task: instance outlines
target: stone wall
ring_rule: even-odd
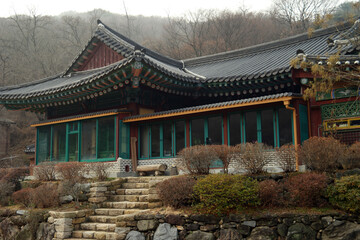
[[[249,240],[262,239],[305,239],[309,240],[314,239],[360,239],[360,216],[345,215],[334,213],[335,214],[315,215],[285,214],[275,215],[268,215],[253,217],[246,215],[232,215],[225,217],[218,217],[210,215],[173,215],[151,214],[145,214],[121,216],[118,217],[117,228],[117,232],[127,233],[127,239],[130,240],[155,239],[153,240],[178,239],[195,240],[202,239],[213,240],[217,239],[230,240],[245,239]]]

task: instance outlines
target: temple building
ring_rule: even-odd
[[[346,32],[352,31],[352,25],[343,25],[314,31],[310,37],[307,33],[259,45],[212,55],[182,60],[175,60],[157,53],[142,46],[112,29],[99,21],[97,29],[86,46],[63,73],[40,80],[19,85],[0,88],[0,104],[11,110],[23,110],[44,113],[47,120],[32,125],[37,128],[36,143],[36,163],[77,161],[84,162],[109,162],[119,172],[132,171],[136,166],[163,163],[171,167],[178,152],[185,147],[201,144],[218,144],[235,145],[241,143],[258,141],[275,148],[288,144],[300,144],[311,136],[326,135],[329,120],[348,121],[348,128],[338,125],[345,137],[359,140],[360,120],[359,103],[354,100],[359,94],[358,89],[351,89],[351,96],[341,93],[346,88],[335,89],[333,94],[327,95],[322,98],[306,101],[302,97],[302,93],[313,76],[305,70],[292,67],[289,61],[301,54],[307,62],[321,55],[326,63],[326,56],[339,52],[339,46],[335,40],[342,40]],[[342,53],[349,65],[359,64],[358,48],[350,41],[342,45]],[[344,109],[351,107],[351,112]],[[275,164],[269,167],[277,168]]]

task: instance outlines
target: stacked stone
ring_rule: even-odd
[[[159,196],[156,189],[156,185],[161,182],[165,180],[167,178],[162,178],[156,177],[158,178],[153,178],[149,180],[149,188],[148,203],[149,201],[148,207],[149,209],[161,207],[163,205]]]
[[[253,217],[245,215],[232,215],[222,218],[210,215],[159,215],[139,213],[136,214],[118,217],[117,231],[126,236],[126,240],[135,240],[151,239],[158,240],[169,239],[167,240],[178,239],[194,240],[203,239],[211,240],[220,239],[233,239],[231,240],[244,239],[252,240],[259,239],[344,239],[360,239],[360,231],[359,216],[333,214],[329,215],[297,215],[293,214],[273,215],[269,215],[257,217]]]
[[[90,191],[88,200],[90,203],[99,204],[106,201],[110,195],[115,195],[116,193],[116,189],[120,188],[122,183],[126,181],[125,180],[120,178],[119,179],[112,181],[101,182],[91,183]]]
[[[55,231],[54,240],[66,239],[67,238],[71,237],[73,230],[76,230],[80,228],[80,224],[85,222],[87,217],[93,214],[93,210],[81,210],[77,211],[59,212],[51,211],[49,212],[50,216],[48,219],[48,223],[53,224],[55,227]]]

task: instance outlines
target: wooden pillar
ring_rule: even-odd
[[[223,115],[223,132],[224,140],[223,144],[225,145],[229,145],[228,142],[228,116],[225,112]]]
[[[190,121],[188,120],[185,121],[186,125],[186,147],[190,147]]]

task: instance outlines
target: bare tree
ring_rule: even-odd
[[[312,22],[323,17],[332,12],[335,8],[337,2],[334,0],[273,0],[272,13],[280,20],[285,22],[288,26],[293,34],[302,32],[306,32]]]

